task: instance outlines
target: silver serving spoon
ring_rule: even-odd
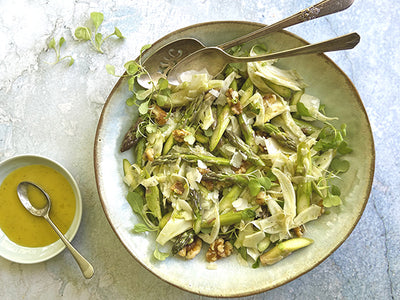
[[[17,188],[17,192],[19,199],[25,208],[32,214],[40,217],[44,217],[54,230],[59,236],[66,246],[71,253],[78,264],[85,278],[90,279],[94,273],[94,269],[92,265],[74,248],[57,227],[51,220],[49,216],[49,212],[51,208],[51,201],[49,195],[39,186],[31,182],[25,181],[19,183]],[[43,193],[46,199],[46,205],[41,208],[37,208],[32,205],[29,199],[28,194],[28,187],[29,185],[33,186]]]
[[[179,62],[168,74],[168,82],[174,85],[180,84],[179,75],[186,71],[192,70],[195,71],[201,71],[205,69],[213,78],[222,71],[228,63],[243,63],[268,60],[300,55],[316,53],[320,53],[340,50],[351,49],[355,47],[359,43],[360,37],[357,33],[352,33],[318,43],[264,55],[260,55],[251,57],[238,57],[230,55],[216,47],[211,47],[200,50],[188,56]]]
[[[138,82],[143,88],[151,88],[151,81],[155,83],[161,78],[165,78],[169,71],[181,60],[190,54],[202,49],[208,51],[206,46],[196,39],[192,38],[184,38],[172,42],[164,46],[157,50],[150,56],[141,63],[145,68],[150,76],[144,74],[138,78]],[[265,35],[307,21],[344,10],[351,6],[354,0],[325,0],[271,25],[263,27],[255,31],[233,40],[216,46],[224,51],[236,46]]]

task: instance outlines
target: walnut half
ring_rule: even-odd
[[[195,236],[195,240],[191,243],[186,246],[179,251],[178,254],[179,255],[186,258],[187,259],[193,259],[201,250],[202,245],[202,241],[200,238],[196,237]]]
[[[219,259],[225,257],[230,256],[232,253],[233,248],[232,244],[228,241],[224,241],[224,239],[220,238],[218,238],[211,244],[206,254],[206,260],[209,262],[214,262]]]

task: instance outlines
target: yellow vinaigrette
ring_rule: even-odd
[[[31,247],[40,247],[49,245],[58,240],[58,236],[44,218],[31,215],[20,202],[17,193],[17,186],[22,181],[30,181],[40,186],[50,196],[51,202],[50,217],[64,235],[67,232],[74,218],[76,207],[76,199],[72,187],[64,176],[57,171],[49,167],[42,165],[30,165],[16,169],[5,178],[0,187],[0,228],[8,237],[12,241],[22,246]],[[41,193],[36,189],[28,190],[30,200],[33,206],[37,208],[41,208],[46,204],[45,199]]]

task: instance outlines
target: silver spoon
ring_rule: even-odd
[[[208,51],[206,46],[196,39],[192,38],[184,38],[172,42],[164,46],[157,50],[145,60],[141,62],[150,75],[143,75],[138,78],[138,82],[143,88],[151,88],[151,81],[155,83],[161,78],[165,78],[169,71],[181,60],[190,54],[202,49]],[[216,46],[224,51],[236,46],[265,35],[307,21],[344,10],[351,6],[354,0],[325,0],[271,25],[263,27],[255,31],[233,40]]]
[[[238,57],[230,55],[216,47],[211,47],[200,50],[188,56],[179,62],[168,74],[168,81],[172,84],[179,84],[179,75],[188,70],[199,71],[206,69],[209,74],[214,77],[223,71],[223,70],[228,63],[243,63],[268,60],[300,55],[350,49],[354,48],[358,43],[361,37],[356,33],[352,33],[318,43],[304,46],[288,50],[277,52],[271,54],[261,55],[250,57]]]
[[[32,214],[36,216],[44,217],[54,230],[59,236],[73,256],[78,264],[85,278],[90,279],[94,273],[94,269],[92,265],[74,248],[57,227],[51,220],[49,216],[49,212],[51,208],[51,201],[49,195],[39,186],[31,182],[24,181],[19,184],[17,188],[17,192],[19,199],[25,208]],[[41,208],[37,208],[32,205],[29,199],[28,194],[28,188],[29,184],[42,192],[45,197],[47,202],[45,206]]]

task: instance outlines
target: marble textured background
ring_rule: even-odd
[[[73,244],[95,264],[96,276],[88,281],[83,280],[70,254],[65,251],[48,262],[32,265],[19,265],[0,258],[0,299],[201,299],[203,298],[180,290],[160,280],[140,266],[127,252],[112,231],[101,208],[95,185],[93,166],[93,142],[98,119],[103,105],[116,80],[104,70],[106,64],[115,65],[120,74],[124,62],[136,57],[142,45],[149,43],[178,28],[201,22],[217,20],[245,20],[266,23],[271,23],[311,5],[317,1],[273,0],[205,0],[183,1],[174,0],[108,1],[58,1],[0,0],[0,161],[18,154],[33,153],[51,157],[67,167],[79,183],[84,201],[83,220]],[[357,48],[348,52],[328,54],[349,76],[357,88],[369,115],[376,146],[376,169],[372,193],[360,222],[345,243],[322,264],[296,280],[273,290],[245,299],[400,299],[400,218],[400,149],[400,114],[398,90],[400,71],[399,37],[400,1],[388,1],[356,0],[352,7],[343,12],[288,29],[312,43],[357,30],[362,38]],[[123,42],[111,39],[104,44],[105,54],[95,53],[88,43],[79,43],[71,37],[76,27],[85,23],[91,11],[102,11],[106,17],[100,31],[111,32],[116,25],[126,37]],[[52,66],[45,62],[54,61],[54,54],[48,50],[46,44],[52,36],[67,39],[61,55],[73,55],[76,64],[69,68],[63,63]]]

